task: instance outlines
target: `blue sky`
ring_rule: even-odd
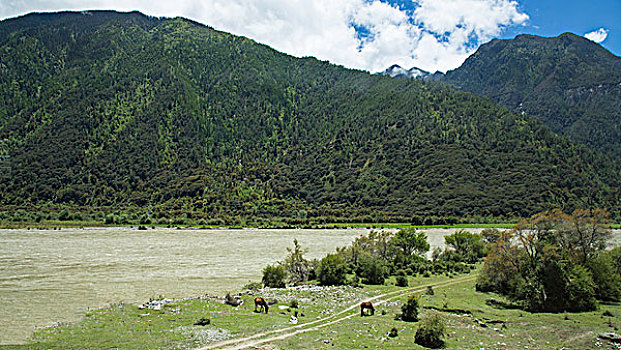
[[[597,41],[617,55],[621,54],[621,0],[584,1],[534,0],[174,0],[0,0],[0,18],[12,17],[36,11],[107,9],[126,11],[138,10],[144,13],[157,16],[183,16],[231,33],[248,37],[297,57],[312,56],[348,67],[375,72],[383,70],[393,64],[408,68],[415,66],[430,71],[455,69],[482,44],[494,38],[512,38],[521,33],[555,36],[568,31]]]
[[[608,35],[601,45],[618,56],[621,55],[621,0],[600,0],[587,1],[567,0],[563,1],[533,0],[519,0],[520,8],[530,16],[528,23],[525,27],[510,28],[500,37],[505,38],[512,38],[516,35],[524,32],[544,36],[556,36],[564,32],[570,32],[580,35],[602,28],[608,30]]]

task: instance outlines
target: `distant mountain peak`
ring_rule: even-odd
[[[413,67],[409,69],[406,69],[397,64],[394,64],[388,68],[384,71],[378,74],[387,75],[394,78],[411,78],[413,79],[424,78],[430,75],[430,73],[416,67]]]

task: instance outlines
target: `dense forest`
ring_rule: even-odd
[[[483,45],[460,67],[443,75],[434,74],[433,78],[450,83],[461,89],[486,97],[508,108],[535,116],[554,131],[575,141],[587,145],[616,159],[621,159],[621,57],[614,55],[601,46],[583,37],[568,32],[557,37],[547,38],[530,35],[521,35],[512,40],[495,40]]]
[[[343,68],[312,58],[294,58],[243,37],[234,36],[182,18],[156,18],[137,13],[96,12],[33,14],[0,22],[0,152],[4,157],[0,186],[2,208],[36,208],[59,205],[91,208],[152,207],[156,218],[180,212],[201,217],[283,217],[302,222],[314,218],[374,220],[411,220],[433,216],[502,218],[525,217],[549,208],[603,207],[619,218],[620,180],[619,164],[553,133],[538,120],[438,83],[391,78]]]

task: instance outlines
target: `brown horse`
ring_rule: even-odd
[[[267,302],[262,298],[261,297],[257,297],[254,299],[255,305],[255,312],[260,312],[264,311],[267,315],[269,307]]]
[[[360,304],[361,312],[361,316],[365,316],[365,310],[370,310],[370,315],[374,315],[374,308],[371,302],[363,302]]]

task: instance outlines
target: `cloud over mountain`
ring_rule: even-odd
[[[416,66],[429,71],[453,69],[457,67],[482,43],[501,33],[503,28],[525,24],[530,17],[519,9],[518,1],[508,0],[426,0],[408,1],[366,0],[211,0],[207,1],[191,0],[178,0],[173,2],[160,0],[61,0],[52,2],[43,0],[0,2],[0,17],[4,18],[34,11],[78,10],[91,9],[113,9],[122,11],[137,10],[156,16],[184,16],[212,26],[217,29],[248,37],[295,56],[312,56],[349,67],[377,72],[395,63],[405,67]]]
[[[584,36],[588,39],[593,41],[597,43],[601,43],[607,38],[608,34],[608,30],[603,28],[598,28],[600,29],[590,32],[586,33]]]

